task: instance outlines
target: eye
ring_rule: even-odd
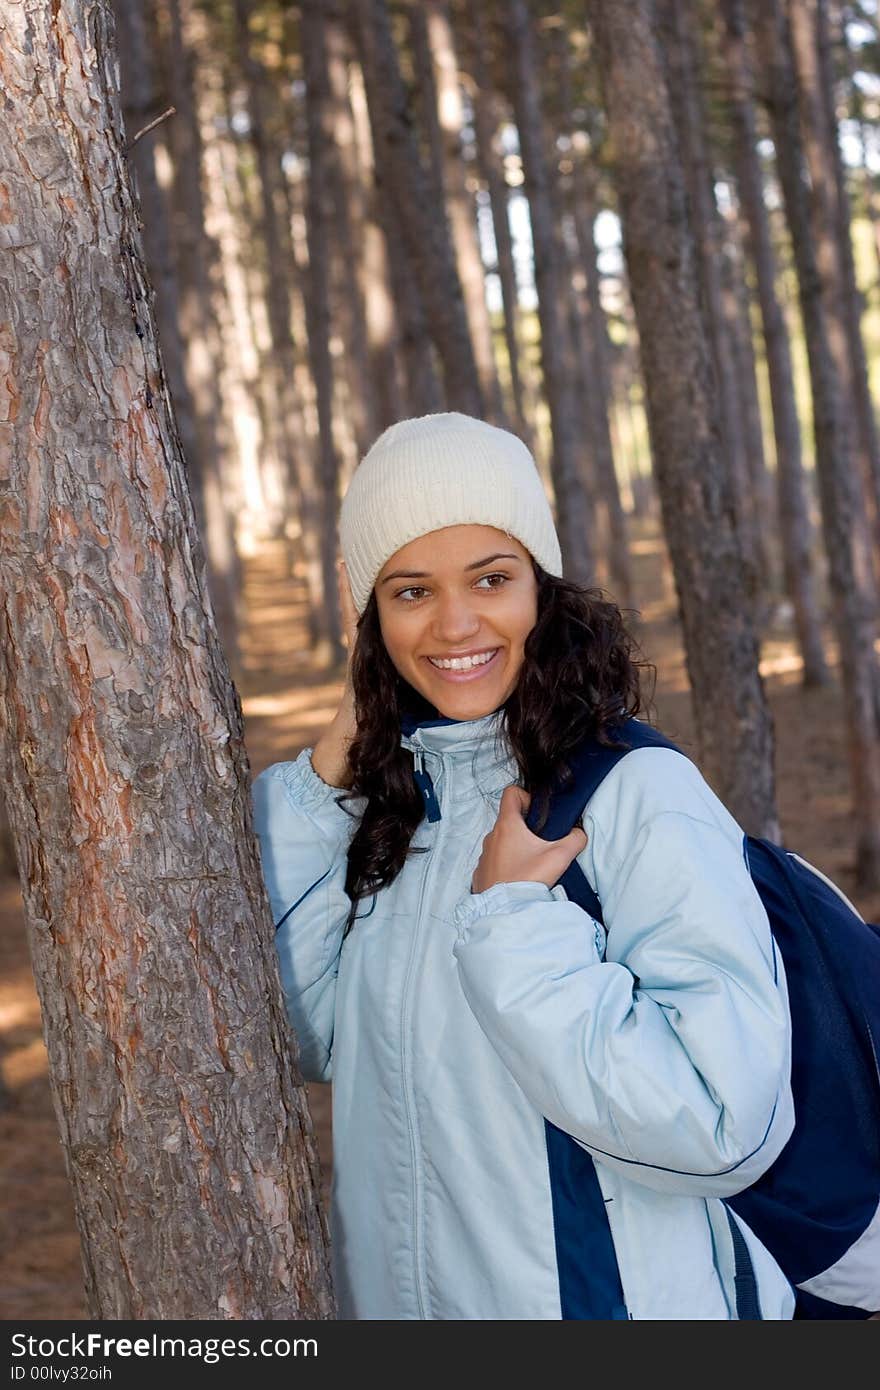
[[[398,592],[394,597],[402,599],[406,603],[413,603],[418,601],[418,598],[408,597],[406,595],[421,595],[427,591],[421,586],[411,586]]]
[[[508,576],[500,572],[482,576],[477,582],[477,584],[483,584],[484,581],[496,580],[501,582],[495,584],[488,584],[489,589],[498,589],[504,586],[508,580]]]

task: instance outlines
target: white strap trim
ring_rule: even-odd
[[[806,1292],[834,1303],[861,1308],[871,1312],[880,1311],[880,1202],[869,1225],[858,1239],[836,1263],[823,1273],[813,1277],[798,1286]]]

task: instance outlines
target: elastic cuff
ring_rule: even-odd
[[[544,901],[567,901],[564,888],[559,884],[551,890],[546,884],[535,881],[518,881],[510,883],[498,883],[479,893],[469,894],[458,903],[453,913],[453,922],[460,937],[474,921],[493,914],[515,912],[518,908]]]
[[[304,748],[295,760],[275,765],[270,771],[282,780],[296,805],[309,813],[333,807],[348,820],[352,819],[344,808],[336,805],[336,798],[343,794],[345,789],[331,786],[317,774],[311,761],[312,747]],[[354,811],[357,804],[357,799],[349,803]]]

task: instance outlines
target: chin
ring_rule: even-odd
[[[460,721],[476,720],[495,711],[503,704],[503,700],[463,701],[444,699],[443,701],[433,700],[435,706],[442,716]]]

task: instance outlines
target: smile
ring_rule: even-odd
[[[447,679],[459,679],[481,675],[493,664],[501,649],[497,648],[489,651],[467,656],[447,659],[430,657],[426,658],[431,665]]]

